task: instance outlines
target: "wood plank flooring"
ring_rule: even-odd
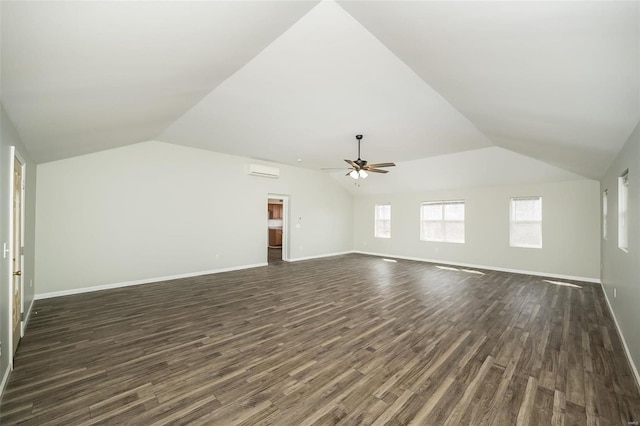
[[[271,264],[282,261],[282,247],[268,247],[268,263]]]
[[[627,425],[640,420],[640,396],[599,285],[573,282],[577,287],[551,284],[538,277],[497,272],[442,269],[433,264],[407,261],[387,262],[379,258],[355,254],[293,263],[283,262],[259,268],[37,301],[0,408],[1,424],[59,425],[92,424],[325,425]]]

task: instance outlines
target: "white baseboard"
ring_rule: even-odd
[[[95,286],[82,288],[72,289],[46,293],[36,294],[35,296],[35,300],[71,295],[103,290],[146,284],[170,280],[206,275],[253,268],[267,266],[267,262],[223,268],[212,270],[166,276],[138,280],[116,283]]]
[[[623,344],[627,359],[631,367],[635,377],[637,387],[640,391],[640,375],[631,355],[631,353],[625,339],[618,322],[616,316],[609,299],[603,284],[601,282],[601,287],[605,297],[610,312],[612,316],[619,335]]]
[[[7,368],[4,374],[0,383],[0,400],[1,402],[1,397],[4,393],[10,374],[11,370],[11,366],[7,364]]]
[[[355,253],[355,251],[345,251],[341,252],[338,252],[325,254],[310,256],[294,258],[289,259],[288,261],[291,262],[295,262],[299,261],[315,259],[322,258],[337,256],[348,254]]]
[[[12,369],[9,363],[0,383],[0,401],[3,395]],[[33,299],[27,311],[24,322],[23,327],[23,336],[25,331],[34,305]],[[5,348],[6,351],[9,348]]]
[[[584,277],[564,275],[551,273],[515,269],[492,266],[445,261],[436,259],[429,259],[403,256],[399,256],[388,254],[359,251],[354,251],[354,253],[382,257],[408,260],[417,261],[447,265],[489,270],[512,273],[537,276],[585,282],[600,284],[600,279]]]
[[[95,286],[44,293],[36,294],[34,300],[38,300],[97,291],[124,287],[158,282],[176,279],[185,278],[218,273],[247,269],[258,267],[267,266],[268,262],[251,264],[205,271],[157,277],[145,279],[124,282],[107,284]],[[290,259],[287,261],[292,262],[342,255],[352,253],[354,251],[344,251],[342,252],[330,253],[326,254]]]
[[[22,327],[23,327],[23,336],[25,332],[26,334],[26,330],[30,317],[34,305],[35,297],[34,295],[34,300],[32,300],[30,305],[27,310],[26,315],[25,315]]]

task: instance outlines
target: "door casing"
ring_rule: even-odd
[[[9,362],[13,370],[15,350],[19,341],[24,335],[24,255],[23,251],[24,243],[24,221],[25,211],[24,207],[25,193],[25,162],[14,147],[11,147],[10,199],[9,202],[10,208],[9,212],[10,230],[10,246],[9,257],[11,264],[8,272],[10,284],[9,310],[11,329],[9,336]],[[20,209],[18,213],[19,217],[15,218],[16,176],[16,167],[20,167],[20,173],[19,192],[18,196]],[[14,338],[14,306],[17,300],[17,312],[19,324],[19,339]],[[18,297],[14,298],[14,293],[17,279]],[[16,268],[21,272],[20,276],[13,276]],[[17,260],[17,266],[14,262],[14,256]],[[15,234],[19,231],[19,235]]]
[[[283,213],[282,218],[283,222],[282,229],[282,261],[289,261],[289,248],[290,244],[289,231],[289,201],[290,203],[289,195],[268,193],[266,202],[268,205],[269,199],[281,199],[283,202],[283,208],[282,206]],[[268,240],[268,234],[267,236],[267,242]],[[267,227],[265,225],[265,230]]]

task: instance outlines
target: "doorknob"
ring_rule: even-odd
[[[12,273],[14,274],[12,275],[16,276],[20,276],[22,275],[21,271],[16,271]]]

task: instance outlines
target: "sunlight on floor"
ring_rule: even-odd
[[[460,271],[460,269],[452,267],[439,265],[436,265],[436,267],[443,270]]]
[[[544,281],[551,284],[557,285],[564,286],[581,289],[582,287],[578,285],[570,283],[558,281],[546,280],[542,280]]]
[[[453,267],[440,265],[436,265],[436,267],[443,270],[447,270],[463,272],[480,275],[484,275],[486,274],[480,271],[468,269],[461,269]]]
[[[480,275],[484,275],[486,274],[480,271],[467,269],[461,269],[461,271],[474,274]]]

